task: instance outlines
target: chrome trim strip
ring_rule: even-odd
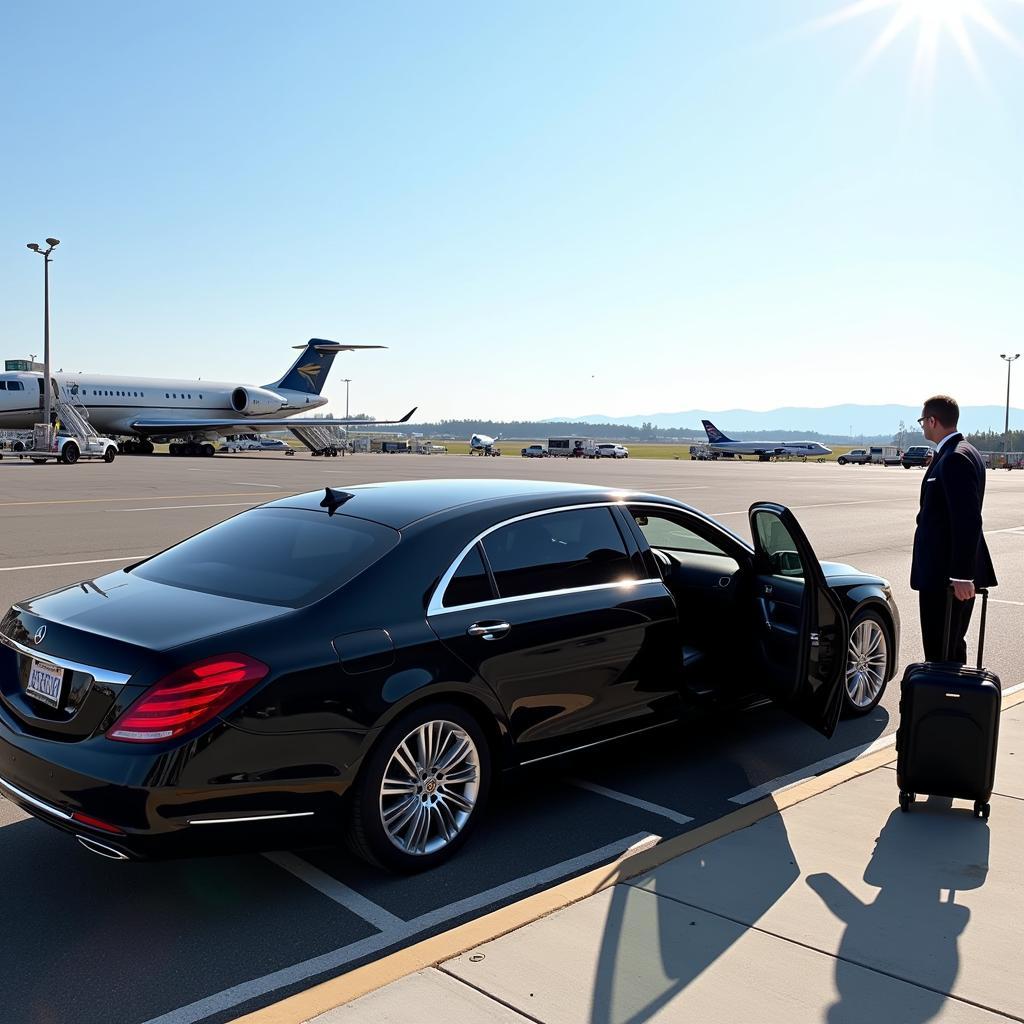
[[[189,819],[187,824],[192,825],[222,824],[271,820],[311,816],[316,812],[308,811],[306,812],[298,812],[237,817],[210,819]]]
[[[641,586],[653,584],[664,586],[663,581],[659,579],[646,579],[642,580],[630,580],[549,591],[503,598],[496,598],[489,601],[440,608],[432,613],[436,615],[500,606],[518,602],[614,589],[630,589]]]
[[[128,861],[130,858],[123,852],[89,837],[76,834],[75,838],[85,849],[94,854],[105,858],[117,861]]]
[[[678,719],[672,719],[633,731],[604,738],[590,743],[519,762],[522,765],[528,765],[578,752],[602,745],[606,743],[621,740],[671,725],[677,724]]]
[[[12,793],[21,800],[38,809],[67,821],[73,820],[72,815],[46,803],[32,796],[6,780],[0,776],[0,786]]]
[[[92,676],[95,681],[103,684],[121,686],[129,681],[131,675],[81,663],[54,656],[44,651],[27,647],[0,633],[0,643],[16,652],[28,657],[35,658],[71,671],[81,672]]]

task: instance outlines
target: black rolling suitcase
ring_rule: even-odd
[[[998,676],[982,668],[988,593],[981,589],[982,602],[977,669],[950,662],[927,662],[908,665],[901,683],[900,722],[897,734],[897,777],[901,810],[908,811],[917,793],[973,800],[975,817],[989,819],[989,800],[993,789],[1001,702],[1001,686]],[[946,631],[947,646],[953,596],[951,588],[947,604]]]

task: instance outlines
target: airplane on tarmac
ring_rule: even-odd
[[[474,433],[471,437],[470,442],[470,454],[480,454],[486,456],[493,456],[500,455],[500,450],[495,448],[499,438],[494,438],[487,435]]]
[[[188,455],[214,455],[213,440],[230,435],[278,431],[284,428],[387,425],[408,422],[416,408],[399,420],[314,419],[304,415],[328,403],[321,393],[334,359],[339,352],[385,348],[379,345],[348,345],[315,338],[294,347],[303,351],[281,378],[263,386],[196,379],[170,379],[59,372],[53,374],[56,401],[58,388],[62,400],[85,411],[95,432],[121,438],[122,453],[152,453],[153,443],[181,439],[177,453]],[[11,371],[0,374],[0,428],[29,429],[41,419],[43,403],[43,378],[39,372]]]
[[[831,449],[817,442],[804,441],[790,442],[753,442],[737,441],[730,438],[721,431],[709,420],[701,420],[708,438],[708,447],[712,452],[735,455],[740,457],[745,454],[756,455],[760,461],[766,461],[776,457],[819,457],[831,454]]]

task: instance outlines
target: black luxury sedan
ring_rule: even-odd
[[[670,723],[709,701],[726,708],[766,694],[829,737],[841,715],[870,711],[895,671],[900,621],[887,581],[843,565],[819,562],[789,509],[761,502],[749,509],[753,547],[708,516],[670,498],[598,487],[519,481],[439,480],[369,485],[289,497],[252,509],[125,569],[17,604],[0,620],[0,793],[97,853],[118,859],[158,857],[221,848],[252,848],[330,832],[371,862],[402,872],[431,867],[455,852],[476,825],[495,772]]]

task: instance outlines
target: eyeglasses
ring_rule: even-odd
[[[934,416],[924,416],[917,419],[918,426],[923,426],[923,422],[927,419],[934,419]]]

